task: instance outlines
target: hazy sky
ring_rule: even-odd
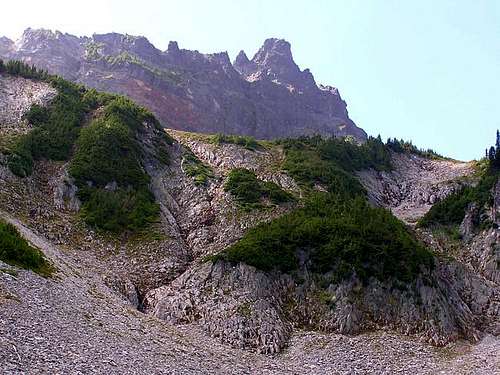
[[[74,1],[24,0],[4,2],[0,8],[0,34],[16,40],[27,27],[43,27],[79,35],[114,31],[145,36],[160,49],[166,49],[169,40],[177,40],[181,48],[197,49],[202,52],[228,51],[232,59],[243,48],[251,58],[266,37],[281,37],[291,42],[294,56],[301,69],[310,68],[317,82],[336,86],[347,103],[351,118],[370,134],[411,139],[420,147],[430,147],[444,154],[461,159],[481,158],[485,147],[494,143],[495,130],[500,127],[500,0],[454,1],[439,0],[401,1],[386,0],[302,1],[255,0],[251,1],[160,1],[98,0]]]

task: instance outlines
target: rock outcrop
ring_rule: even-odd
[[[389,172],[369,170],[359,172],[358,177],[368,192],[368,197],[372,203],[388,208],[395,216],[408,223],[414,223],[430,209],[432,205],[463,186],[462,178],[470,175],[473,171],[473,164],[448,160],[434,160],[411,154],[405,154],[393,153],[391,158],[394,170]]]
[[[350,120],[344,103],[336,88],[317,86],[311,73],[307,70],[301,71],[292,59],[290,43],[279,39],[267,39],[251,61],[242,51],[232,65],[226,53],[204,54],[194,51],[180,49],[176,42],[171,42],[166,52],[156,49],[146,38],[112,33],[80,38],[56,31],[27,29],[19,40],[14,43],[6,38],[0,39],[0,59],[20,59],[72,80],[106,91],[125,94],[153,111],[165,127],[196,132],[241,134],[266,139],[311,134],[351,136],[363,141],[367,134]]]

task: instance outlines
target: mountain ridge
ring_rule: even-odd
[[[126,95],[153,111],[165,127],[205,133],[221,133],[253,136],[260,139],[270,139],[317,134],[325,136],[351,136],[360,141],[364,141],[368,135],[349,118],[346,104],[337,90],[329,86],[317,85],[308,69],[300,70],[293,59],[290,42],[274,38],[267,39],[251,60],[242,56],[232,64],[226,52],[207,54],[179,48],[178,42],[170,42],[167,50],[162,51],[153,46],[145,37],[110,33],[79,37],[58,31],[39,29],[26,29],[20,39],[15,42],[5,37],[0,40],[0,58],[22,60],[73,81],[102,90]]]

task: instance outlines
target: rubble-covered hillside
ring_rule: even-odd
[[[361,372],[469,373],[474,370],[493,374],[498,367],[500,298],[498,280],[498,181],[482,208],[469,205],[459,225],[426,225],[422,218],[435,202],[445,202],[466,189],[481,189],[485,176],[477,164],[435,159],[395,151],[371,137],[363,146],[339,139],[305,138],[273,142],[244,137],[163,131],[154,116],[125,98],[92,91],[42,73],[15,72],[11,66],[0,75],[0,103],[11,103],[0,108],[0,125],[0,222],[12,224],[33,250],[41,251],[51,271],[41,274],[24,258],[1,258],[0,277],[1,364],[6,372],[213,373],[290,373]],[[390,208],[396,217],[378,206]]]

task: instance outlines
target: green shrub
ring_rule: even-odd
[[[409,153],[418,155],[426,158],[433,159],[450,159],[443,156],[431,149],[424,150],[417,147],[417,146],[413,145],[412,141],[406,141],[402,139],[398,140],[399,139],[393,138],[394,139],[389,138],[386,143],[387,147],[393,151],[399,153]]]
[[[47,159],[56,160],[68,160],[71,155],[73,145],[78,136],[85,109],[81,101],[82,87],[52,76],[49,81],[57,89],[58,93],[47,109],[34,104],[24,117],[35,126],[30,132],[18,138],[9,158],[8,165],[12,172],[21,177],[29,176],[32,172],[33,160]]]
[[[248,136],[227,135],[220,133],[213,136],[213,141],[217,144],[224,144],[222,143],[234,144],[242,146],[247,149],[253,151],[259,149],[260,147],[259,143],[255,139],[254,137]]]
[[[138,190],[131,189],[127,190],[123,189],[119,189],[112,191],[100,188],[84,188],[80,195],[84,200],[81,213],[88,225],[104,230],[117,233],[126,230],[135,232],[156,221],[159,213],[159,205],[154,202],[154,198],[149,190],[142,188]]]
[[[152,114],[125,98],[116,96],[112,98],[106,95],[103,100],[106,104],[103,108],[101,117],[96,119],[87,127],[82,130],[76,144],[76,150],[69,167],[70,174],[75,178],[75,182],[79,189],[78,194],[83,203],[81,214],[86,223],[96,228],[113,232],[129,231],[136,232],[156,221],[159,213],[159,206],[155,203],[154,196],[147,190],[150,179],[143,169],[141,145],[138,140],[138,133],[142,131],[143,122],[156,122]],[[116,183],[116,188],[111,186]]]
[[[314,272],[323,274],[332,272],[334,280],[339,281],[355,274],[366,282],[371,276],[383,281],[392,278],[406,282],[413,280],[419,273],[422,267],[433,267],[433,255],[415,240],[405,226],[389,212],[383,209],[371,207],[363,198],[347,199],[333,194],[313,193],[307,201],[305,206],[267,223],[263,223],[252,229],[238,242],[214,258],[234,262],[243,262],[265,271],[279,270],[283,272],[293,272],[300,268],[299,256],[306,259],[307,267]]]
[[[194,179],[195,184],[200,185],[207,185],[208,179],[214,177],[212,169],[203,163],[188,149],[184,149],[183,156],[183,168],[186,174]]]
[[[17,60],[10,60],[5,63],[2,62],[0,68],[0,72],[4,71],[12,75],[30,79],[49,80],[50,76],[45,70],[41,70],[37,69],[34,65],[29,65],[21,61]]]
[[[40,251],[30,246],[26,240],[22,237],[14,226],[0,219],[0,259],[6,263],[27,269],[30,269],[44,276],[48,276],[53,272],[53,268],[46,260]]]
[[[279,204],[289,202],[294,200],[294,197],[288,192],[282,189],[280,186],[273,182],[267,181],[259,181],[260,189],[262,196],[268,198],[271,202],[275,204]]]
[[[115,99],[117,95],[98,91],[94,89],[88,89],[83,96],[82,100],[84,104],[88,110],[92,110],[107,105],[111,100]]]
[[[137,187],[146,185],[149,181],[148,177],[142,169],[140,162],[140,149],[135,138],[134,131],[115,119],[107,120],[102,118],[93,121],[88,127],[82,129],[81,134],[76,144],[76,151],[70,165],[70,174],[76,179],[77,185],[83,185],[89,182],[98,187],[103,187],[107,184],[114,181],[119,185],[125,187],[129,185]]]
[[[224,190],[231,193],[240,204],[247,204],[258,203],[262,196],[260,189],[260,183],[255,174],[255,173],[247,169],[241,168],[237,168],[230,171],[224,186]]]
[[[224,190],[231,193],[242,208],[247,209],[257,208],[262,206],[260,202],[263,198],[267,198],[274,204],[278,204],[291,201],[294,199],[290,193],[286,192],[273,182],[265,182],[257,178],[254,172],[243,168],[236,168],[231,170],[224,186]]]
[[[369,162],[357,161],[358,159],[366,156],[364,152],[357,156],[356,152],[360,146],[353,145],[343,140],[333,139],[325,140],[319,137],[305,137],[297,139],[290,139],[279,142],[283,145],[285,152],[285,159],[283,167],[287,172],[306,192],[311,190],[317,185],[323,186],[327,191],[352,197],[365,194],[365,190],[361,185],[357,179],[351,172],[355,169],[374,164]]]
[[[365,200],[365,191],[352,172],[366,168],[381,170],[391,170],[389,151],[379,138],[371,138],[361,146],[343,139],[323,139],[319,137],[304,137],[297,139],[290,139],[279,141],[285,152],[284,168],[307,193],[303,207],[267,223],[262,223],[247,232],[243,238],[213,258],[234,262],[244,262],[265,271],[277,270],[293,274],[304,267],[317,274],[328,275],[329,280],[340,281],[355,274],[365,282],[374,277],[380,280],[394,279],[401,283],[414,280],[423,268],[433,267],[433,255],[417,241],[405,225],[384,209],[371,207]],[[225,187],[241,202],[253,204],[259,201],[263,190],[268,189],[267,195],[273,195],[273,188],[263,183],[259,183],[254,174],[246,170],[237,169],[231,172]],[[315,188],[319,183],[327,192],[318,192]]]
[[[493,200],[492,189],[500,176],[500,172],[490,168],[482,176],[477,186],[474,187],[470,186],[464,187],[458,191],[447,196],[447,197],[433,205],[429,211],[419,220],[418,225],[422,227],[427,227],[439,225],[447,226],[460,224],[464,219],[467,207],[474,202],[482,211],[487,206],[492,206]]]
[[[40,126],[48,122],[49,120],[49,111],[48,109],[37,104],[34,104],[24,116],[24,119],[34,126]]]
[[[27,138],[22,142],[16,142],[13,149],[8,157],[7,162],[9,169],[17,176],[23,178],[28,176],[32,174],[33,168],[33,158],[31,152],[31,146],[28,146]]]
[[[73,156],[69,167],[69,171],[79,189],[77,194],[82,201],[82,216],[88,224],[100,229],[118,232],[122,230],[137,231],[155,221],[159,213],[159,208],[148,188],[149,178],[142,166],[143,151],[139,139],[145,124],[155,126],[157,133],[152,140],[157,159],[161,162],[168,162],[168,155],[163,145],[173,143],[172,138],[165,133],[160,124],[151,112],[124,97],[112,94],[98,92],[94,89],[88,90],[81,86],[50,75],[17,61],[9,61],[5,66],[5,70],[8,74],[44,80],[57,89],[57,95],[46,109],[35,104],[24,117],[35,127],[28,133],[18,138],[9,151],[8,165],[12,172],[24,178],[32,173],[34,160],[44,159],[59,160],[68,160]],[[81,129],[85,113],[102,108],[88,127]]]

